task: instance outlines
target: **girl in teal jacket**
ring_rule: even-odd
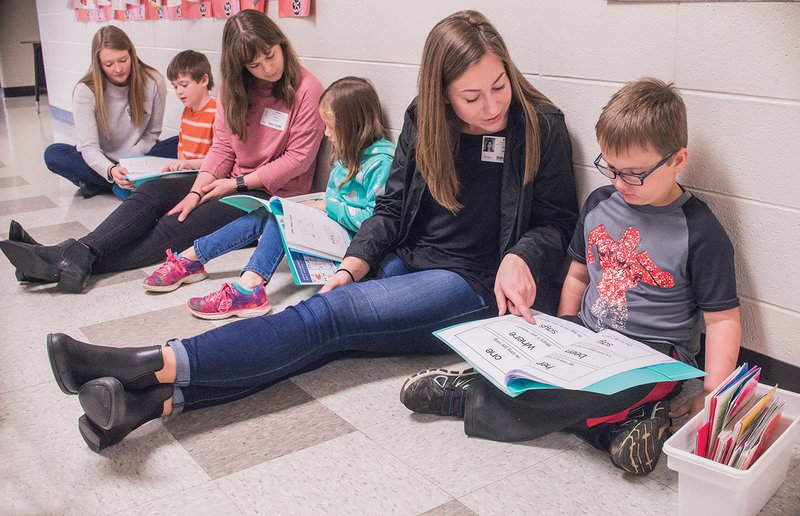
[[[394,154],[394,145],[387,139],[388,133],[383,123],[380,101],[372,84],[364,78],[346,77],[336,81],[327,88],[320,99],[320,114],[325,124],[325,134],[331,142],[331,171],[324,199],[305,201],[306,205],[325,211],[329,217],[351,232],[358,232],[362,222],[372,215],[377,197],[383,194]],[[206,319],[222,319],[235,315],[241,317],[263,315],[271,310],[265,288],[284,256],[282,238],[275,218],[263,207],[232,222],[213,233],[194,242],[193,246],[177,254],[167,249],[167,260],[144,281],[144,288],[149,291],[164,292],[175,290],[182,284],[200,281],[208,277],[203,265],[216,257],[233,250],[241,248],[260,238],[255,250],[237,282],[223,284],[221,289],[203,297],[191,298],[188,303],[190,311],[198,317]]]

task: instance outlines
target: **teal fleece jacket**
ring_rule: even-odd
[[[326,208],[328,216],[349,230],[357,232],[362,222],[372,215],[377,197],[383,194],[393,159],[395,146],[389,141],[381,138],[362,152],[361,171],[351,180],[340,187],[349,172],[338,160],[335,164],[330,174],[326,192]]]

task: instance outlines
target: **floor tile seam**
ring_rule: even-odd
[[[18,389],[6,390],[0,390],[0,395],[4,396],[9,394],[13,394],[24,390],[33,387],[38,387],[47,384],[51,383],[56,384],[55,379],[51,380],[46,380],[41,382],[35,383],[27,383],[23,386],[19,387]]]
[[[140,508],[150,504],[156,503],[162,500],[168,501],[176,497],[176,495],[208,484],[213,484],[214,480],[209,477],[208,481],[192,486],[186,488],[176,492],[171,492],[159,497],[150,499],[141,503],[135,503],[129,506],[121,508],[113,512],[105,513],[109,516],[112,516],[128,512],[134,509]],[[220,491],[226,498],[230,499],[225,493],[220,490]]]
[[[416,475],[441,492],[451,498],[447,503],[453,500],[457,500],[457,496],[449,492],[443,487],[441,485],[407,462],[401,457],[392,452],[392,451],[373,439],[365,433],[358,430],[365,438],[380,448],[385,453],[390,456],[395,460],[406,467]],[[403,416],[398,417],[393,419],[398,419]]]

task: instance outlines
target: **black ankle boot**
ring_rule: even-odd
[[[33,245],[41,245],[40,243],[31,237],[29,233],[15,220],[11,220],[8,233],[8,240],[16,242],[20,242]],[[16,268],[15,275],[18,282],[30,282],[39,281],[37,278],[27,277],[23,272]]]
[[[79,420],[79,430],[87,445],[96,452],[118,443],[132,431],[147,422],[162,416],[164,402],[173,395],[173,386],[168,384],[159,385],[136,391],[126,391],[117,378],[105,377],[90,381],[81,387],[78,397],[85,414]]]
[[[86,245],[72,238],[53,246],[43,246],[8,240],[0,242],[0,248],[9,260],[17,269],[22,276],[28,280],[34,279],[49,282],[58,282],[58,288],[63,291],[73,293],[78,293],[82,292],[91,274],[92,266],[97,258]]]
[[[57,282],[60,278],[61,271],[46,259],[39,255],[37,250],[42,249],[52,249],[51,254],[55,254],[57,248],[62,251],[70,244],[75,241],[66,241],[54,246],[44,246],[36,245],[10,240],[0,241],[0,249],[8,259],[16,268],[16,275],[17,279],[24,278],[25,282],[35,280],[47,282]]]
[[[91,275],[92,267],[96,259],[96,257],[87,245],[79,241],[75,241],[64,249],[60,259],[55,265],[61,271],[59,280],[57,285],[59,290],[70,293],[81,293],[84,289]]]
[[[57,333],[47,335],[47,348],[50,364],[57,383],[65,394],[77,394],[82,385],[97,378],[110,376],[116,378],[128,389],[141,389],[158,384],[155,373],[163,368],[161,346],[118,348],[92,345],[78,341],[64,334]]]
[[[11,220],[9,228],[9,232],[8,240],[14,241],[21,242],[33,245],[41,245],[39,242],[32,238],[18,222],[14,220]]]
[[[91,198],[99,194],[104,193],[111,193],[111,186],[107,187],[83,181],[79,181],[78,193],[85,199]]]

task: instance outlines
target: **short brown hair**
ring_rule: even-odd
[[[384,123],[382,109],[378,95],[370,81],[359,77],[347,76],[332,83],[323,93],[320,99],[320,107],[334,119],[333,131],[335,136],[331,156],[332,161],[339,160],[349,173],[338,187],[340,188],[360,172],[363,151],[378,140],[382,138],[388,139],[389,135]]]
[[[167,77],[169,81],[176,81],[180,75],[188,75],[197,83],[201,82],[204,75],[208,75],[208,82],[207,89],[210,90],[214,87],[214,82],[210,64],[207,58],[203,53],[192,50],[185,50],[176,55],[170,62],[167,68]]]
[[[686,107],[678,91],[673,85],[651,77],[646,77],[626,84],[610,99],[603,109],[595,128],[598,141],[602,147],[617,153],[623,152],[633,147],[655,151],[664,155],[687,146],[688,137]]]

